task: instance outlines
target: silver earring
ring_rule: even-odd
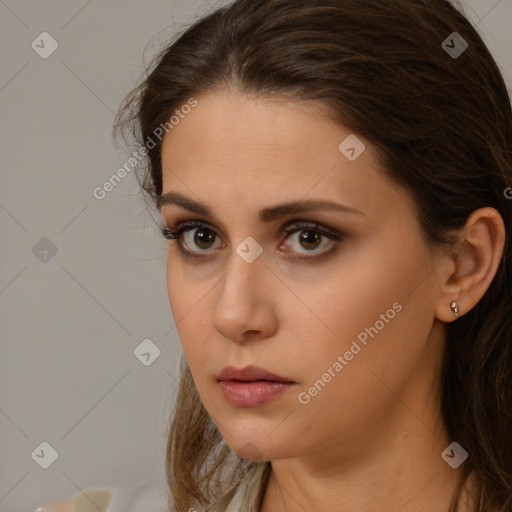
[[[455,317],[458,318],[459,314],[459,312],[457,304],[455,301],[452,301],[450,305],[450,309],[451,309]]]

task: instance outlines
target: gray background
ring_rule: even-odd
[[[46,1],[0,0],[0,37],[1,59],[0,92],[1,130],[0,134],[1,176],[0,199],[0,315],[1,335],[0,380],[0,511],[25,512],[44,502],[58,500],[93,486],[133,488],[145,482],[163,482],[169,411],[175,395],[181,349],[167,299],[165,242],[146,211],[132,172],[101,201],[93,198],[92,190],[103,185],[129,157],[112,147],[111,128],[115,112],[122,98],[135,84],[149,58],[174,32],[216,6],[197,0],[108,1],[90,0]],[[512,83],[512,0],[464,0],[461,5],[480,31],[501,68],[510,87]],[[58,42],[58,49],[44,60],[30,44],[46,31]],[[134,349],[147,338],[162,352],[146,366],[134,356]],[[47,441],[59,454],[48,470],[38,466],[31,453],[50,454],[38,446]]]

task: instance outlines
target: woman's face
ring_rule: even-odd
[[[324,460],[375,449],[375,443],[406,417],[427,423],[438,407],[437,383],[444,338],[443,324],[435,318],[434,307],[441,279],[437,256],[429,252],[421,236],[413,202],[405,191],[386,179],[378,166],[373,144],[330,120],[312,105],[250,98],[238,92],[224,91],[197,96],[197,105],[165,136],[162,149],[163,193],[177,193],[208,208],[211,213],[192,211],[169,200],[161,209],[164,222],[173,229],[183,221],[197,221],[201,227],[188,227],[179,240],[169,242],[167,283],[170,304],[182,345],[202,402],[229,446],[244,458],[267,460],[321,454]],[[222,392],[231,386],[219,384],[219,374],[227,365],[241,370],[251,364],[293,381],[291,385],[232,383],[231,394]],[[322,207],[300,210],[271,210],[286,203],[326,201],[340,205],[340,209]],[[274,389],[280,392],[265,401],[260,397]],[[194,255],[188,259],[180,251],[179,245]],[[270,213],[261,219],[258,212],[269,209]]]

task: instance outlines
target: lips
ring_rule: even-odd
[[[281,376],[259,367],[250,365],[240,369],[230,366],[225,367],[220,373],[218,377],[218,381],[240,381],[244,382],[263,381],[294,383],[294,381],[286,377]]]

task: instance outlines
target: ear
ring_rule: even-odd
[[[489,287],[497,271],[503,252],[505,240],[505,227],[502,217],[496,209],[489,207],[485,207],[474,211],[469,217],[464,227],[460,230],[455,253],[450,256],[444,280],[441,284],[441,292],[436,300],[435,309],[436,316],[440,321],[449,322],[457,320],[450,307],[452,300],[457,302],[459,317],[470,311],[481,299]]]

